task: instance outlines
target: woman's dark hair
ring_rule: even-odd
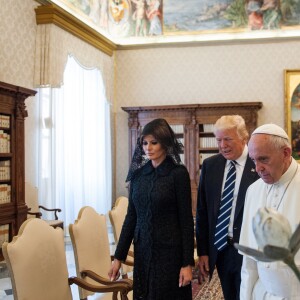
[[[135,172],[147,163],[149,160],[145,155],[142,144],[144,137],[148,135],[152,135],[162,146],[166,150],[167,156],[171,157],[174,163],[178,165],[182,164],[179,153],[183,153],[183,145],[177,140],[174,132],[170,126],[165,119],[154,119],[154,120],[145,125],[139,138],[138,139],[136,148],[132,158],[131,164],[127,175],[126,182],[130,181]]]
[[[148,135],[153,135],[154,137],[162,146],[167,152],[168,153],[183,153],[183,145],[177,141],[174,131],[172,129],[165,119],[154,119],[154,120],[145,125],[145,126],[142,131],[140,138],[140,139],[141,144],[143,142],[143,138]]]

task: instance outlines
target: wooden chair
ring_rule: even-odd
[[[128,203],[128,198],[123,196],[119,196],[121,197],[118,197],[112,210],[109,211],[109,215],[110,221],[112,225],[114,236],[115,242],[117,245],[120,236],[125,217],[127,213]],[[131,245],[128,255],[126,260],[132,263],[133,266],[134,259],[134,256],[133,245]],[[122,268],[122,273],[123,271],[126,275],[127,274],[133,271],[133,267],[131,266],[125,265],[123,263]]]
[[[111,282],[108,276],[108,273],[111,267],[112,258],[110,254],[110,249],[106,221],[106,216],[98,214],[92,207],[86,206],[79,211],[78,217],[74,224],[69,224],[69,231],[73,247],[76,267],[77,276],[81,278],[88,283],[93,284],[93,279],[97,278],[97,281],[106,284]],[[79,291],[80,299],[86,299],[88,296],[93,294],[92,292],[79,287]],[[126,283],[132,290],[132,280],[128,279],[123,279],[117,282]]]
[[[101,293],[114,292],[114,300],[117,299],[116,295],[119,291],[123,297],[122,299],[127,299],[126,295],[131,286],[127,283],[111,282],[107,285],[91,284],[77,277],[72,277],[68,278],[68,274],[64,244],[64,234],[61,228],[55,229],[42,220],[37,218],[30,218],[21,225],[18,235],[13,238],[12,242],[3,244],[3,252],[11,277],[14,299],[19,300],[24,299],[37,300],[41,299],[46,300],[72,300],[72,295],[70,285],[74,283],[87,290]]]
[[[53,228],[59,227],[63,229],[64,222],[63,221],[58,219],[58,217],[57,213],[62,211],[58,208],[52,208],[54,209],[44,207],[44,206],[38,204],[38,189],[27,182],[25,182],[25,201],[28,207],[28,212],[26,213],[30,216],[27,217],[33,216],[37,218],[41,218],[42,214],[41,210],[49,211],[54,212],[54,219],[48,220],[44,219],[50,226],[55,227]]]

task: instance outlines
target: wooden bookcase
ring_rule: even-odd
[[[0,248],[0,260],[3,260],[2,249],[2,244],[6,241],[11,241],[13,236],[17,234],[20,226],[27,218],[27,207],[25,203],[25,169],[24,136],[24,121],[27,114],[25,103],[25,99],[30,96],[34,96],[36,91],[6,83],[0,81]]]
[[[197,200],[197,191],[202,161],[208,156],[219,152],[212,131],[212,127],[218,118],[224,115],[232,115],[237,114],[242,116],[245,120],[248,129],[251,134],[257,125],[257,112],[262,106],[262,102],[239,102],[237,103],[224,103],[202,104],[176,105],[154,106],[130,107],[122,107],[122,109],[128,113],[129,143],[129,163],[130,163],[135,147],[137,139],[141,131],[142,127],[152,120],[158,118],[165,118],[174,130],[178,138],[182,138],[184,146],[184,151],[183,160],[189,172],[191,181],[193,213],[195,216]]]

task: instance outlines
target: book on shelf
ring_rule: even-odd
[[[10,160],[2,160],[4,161],[0,161],[0,180],[10,180]]]
[[[200,137],[200,148],[217,148],[218,146],[217,142],[215,137]]]
[[[0,184],[0,204],[2,204],[11,202],[11,186],[7,184]]]
[[[183,134],[184,132],[184,125],[170,125],[170,126],[173,130],[175,134]]]
[[[10,116],[4,115],[1,114],[0,117],[0,127],[5,128],[10,128]]]
[[[184,164],[184,154],[179,154],[180,158],[182,163]]]
[[[177,138],[178,142],[180,142],[184,147],[184,138]]]
[[[200,165],[202,165],[202,164],[205,159],[217,154],[218,153],[201,153],[200,156]]]
[[[0,130],[0,153],[10,153],[10,134],[6,133],[4,130]]]
[[[214,126],[214,124],[203,124],[203,132],[213,132]]]
[[[9,240],[9,224],[3,224],[5,225],[0,225],[0,246],[1,248],[4,242],[8,242]]]

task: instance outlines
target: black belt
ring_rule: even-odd
[[[234,240],[233,237],[228,236],[227,239],[227,244],[231,246],[235,245],[234,244]]]

